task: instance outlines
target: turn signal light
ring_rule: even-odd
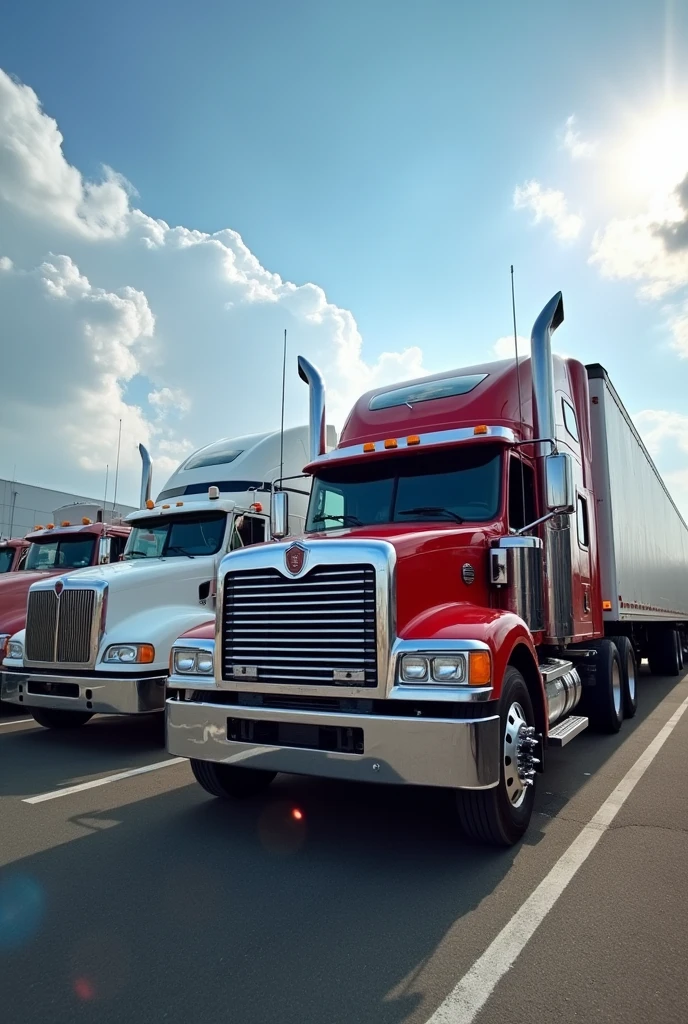
[[[489,685],[491,681],[491,659],[489,651],[471,651],[469,654],[469,678],[468,680],[470,685]]]
[[[474,435],[484,435],[488,434],[488,425],[479,425],[474,427]]]
[[[420,437],[417,435],[411,435],[407,437],[407,445],[412,446],[420,444]]]
[[[146,501],[146,508],[150,510],[154,508],[154,502],[151,498]]]
[[[147,664],[154,662],[155,652],[153,645],[147,644],[141,644],[139,647],[139,663]]]
[[[609,600],[603,600],[602,604],[603,610],[607,611],[608,610],[612,610],[612,602]]]
[[[397,439],[393,438],[385,439],[384,444],[384,449],[393,449],[397,448],[398,444]]]
[[[367,442],[363,444],[363,450],[365,453],[374,452],[375,450],[375,446],[374,442]]]

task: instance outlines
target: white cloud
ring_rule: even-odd
[[[579,130],[576,129],[577,121],[576,116],[572,114],[567,119],[560,134],[561,147],[566,150],[574,160],[591,159],[595,154],[598,147],[597,143],[584,139]]]
[[[531,180],[515,188],[513,196],[513,208],[529,210],[533,215],[533,222],[537,224],[547,220],[552,224],[555,236],[562,241],[571,241],[578,237],[584,223],[582,217],[569,211],[565,196],[561,191],[543,187],[537,180]]]
[[[515,350],[514,339],[513,334],[501,337],[494,343],[492,351],[498,359],[506,359],[515,357]],[[518,351],[519,357],[530,354],[530,339],[523,336],[518,335]]]
[[[46,485],[100,495],[106,462],[113,466],[120,418],[122,422],[120,499],[136,500],[139,441],[152,448],[156,488],[189,450],[220,437],[279,426],[282,332],[288,328],[287,423],[307,420],[307,391],[295,373],[296,354],[301,351],[322,368],[328,383],[328,418],[340,425],[354,398],[369,387],[423,374],[422,353],[417,346],[367,359],[353,314],[329,302],[318,284],[292,284],[264,267],[235,231],[227,228],[211,234],[153,219],[134,205],[134,191],[123,178],[107,168],[100,182],[88,182],[65,159],[57,123],[43,112],[35,92],[0,72],[0,305],[11,350],[2,374],[14,383],[4,391],[0,444],[0,474],[9,473],[16,462],[18,477]]]
[[[643,410],[633,415],[633,419],[640,434],[645,444],[653,458],[658,457],[669,443],[675,445],[682,452],[688,453],[688,415],[664,410]]]

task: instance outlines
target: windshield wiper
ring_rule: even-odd
[[[192,559],[197,557],[184,549],[180,546],[176,545],[171,545],[173,546],[168,546],[164,554],[165,555],[172,553],[176,553],[187,557]]]
[[[419,506],[403,510],[397,510],[397,514],[402,515],[410,515],[445,516],[450,518],[460,525],[465,520],[458,514],[447,508],[439,506]]]
[[[125,553],[124,559],[127,560],[135,556],[144,557],[148,557],[148,553],[137,549],[135,549]]]
[[[340,522],[344,525],[362,526],[364,524],[354,515],[349,514],[341,515],[329,515],[320,514],[313,518],[313,523],[324,522],[331,520]]]

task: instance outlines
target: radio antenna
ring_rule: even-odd
[[[282,388],[281,401],[281,416],[280,439],[280,484],[283,476],[284,442],[284,423],[285,401],[286,371],[287,345],[287,330],[285,327],[284,334],[283,357]]]
[[[516,373],[518,400],[519,418],[522,435],[524,430],[522,397],[518,345],[518,340],[516,310],[515,301],[514,268],[512,264],[510,268],[512,311]],[[523,526],[527,526],[526,511],[525,474],[523,458],[519,459],[520,465],[521,479]],[[524,440],[523,435],[520,440]]]
[[[103,503],[103,521],[105,521],[106,513],[107,494],[108,488],[109,464],[106,464],[105,485],[105,489]]]

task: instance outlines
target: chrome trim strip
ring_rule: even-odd
[[[100,628],[104,602],[108,591],[108,582],[100,580],[89,580],[88,585],[81,585],[78,576],[68,575],[41,580],[31,585],[29,595],[34,591],[54,591],[57,582],[63,583],[61,594],[68,590],[83,590],[96,591],[90,628],[89,649],[89,660],[85,662],[57,662],[57,645],[59,633],[60,618],[59,597],[53,645],[53,662],[29,660],[26,656],[26,635],[24,642],[24,666],[45,669],[52,667],[62,670],[86,670],[95,668],[101,637]]]
[[[486,434],[475,435],[474,428],[456,428],[449,430],[430,432],[418,435],[420,440],[418,444],[408,445],[406,436],[396,438],[397,444],[396,451],[469,441],[483,442],[487,440],[496,440],[510,444],[516,443],[516,435],[511,428],[493,425],[488,425]],[[372,452],[364,452],[363,443],[339,447],[312,460],[310,464],[311,472],[317,471],[317,467],[351,457],[372,456],[390,453],[384,446],[384,438],[373,442],[376,449]]]
[[[367,716],[252,708],[166,700],[166,730],[168,751],[179,756],[247,767],[315,776],[392,784],[410,784],[450,788],[487,789],[498,785],[500,769],[500,721],[498,716],[473,720],[424,719],[389,716]],[[229,718],[363,729],[365,753],[360,755],[305,748],[271,746],[227,740],[227,722]]]
[[[139,714],[164,710],[166,675],[141,679],[134,677],[115,677],[111,679],[65,676],[4,669],[1,676],[0,695],[2,700],[25,708],[38,707],[91,712],[95,714]],[[27,693],[27,685],[32,681],[77,684],[79,688],[79,697]],[[91,692],[91,697],[87,699],[86,690]]]
[[[287,573],[285,566],[285,553],[294,541],[271,544],[258,545],[234,551],[223,558],[218,570],[215,642],[215,680],[218,688],[247,692],[278,692],[286,695],[356,697],[379,698],[386,696],[389,684],[389,667],[393,638],[396,634],[396,553],[393,545],[381,540],[345,540],[332,538],[313,540],[298,538],[298,544],[307,552],[302,568],[297,574]],[[344,569],[355,563],[373,564],[375,571],[377,658],[377,687],[369,687],[314,684],[250,682],[222,679],[222,638],[224,614],[225,577],[228,572],[268,568],[275,569],[288,579],[298,581],[314,567],[340,565]]]

